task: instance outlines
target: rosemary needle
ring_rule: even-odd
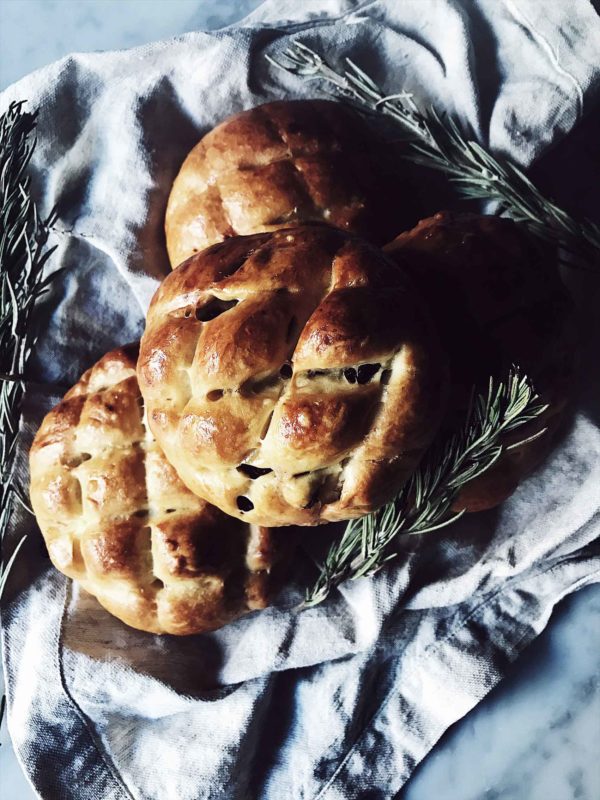
[[[548,408],[540,400],[527,377],[513,367],[504,381],[491,380],[486,393],[476,395],[470,407],[464,427],[445,441],[433,446],[418,469],[404,486],[396,500],[366,516],[349,522],[340,540],[332,545],[321,568],[318,579],[306,595],[305,606],[320,604],[342,581],[372,575],[397,555],[392,546],[399,535],[427,533],[448,525],[457,520],[464,512],[452,512],[452,505],[463,486],[487,470],[497,461],[504,449],[501,442],[504,435],[517,430],[542,414]]]

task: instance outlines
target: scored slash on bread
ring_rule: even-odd
[[[436,432],[445,398],[445,368],[430,320],[405,275],[369,243],[331,227],[316,224],[226,240],[185,261],[162,282],[151,304],[140,349],[138,376],[148,411],[149,425],[186,486],[232,515],[263,525],[310,524],[358,517],[391,500],[415,467]]]
[[[80,582],[110,612],[134,628],[157,633],[187,634],[213,630],[253,609],[266,607],[274,587],[274,568],[293,541],[293,536],[278,537],[275,531],[239,522],[190,492],[179,479],[146,425],[136,374],[137,344],[111,351],[85,373],[54,410],[45,417],[30,451],[31,501],[52,561],[59,570]]]

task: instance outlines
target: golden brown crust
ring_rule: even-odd
[[[441,339],[449,355],[451,374],[451,394],[446,425],[450,428],[464,416],[471,388],[474,384],[485,385],[490,375],[503,376],[512,363],[518,365],[532,379],[537,390],[549,407],[541,417],[518,432],[517,439],[521,440],[547,427],[547,432],[540,439],[506,453],[492,469],[465,487],[456,502],[456,507],[474,511],[490,508],[502,502],[548,453],[567,406],[573,382],[575,341],[572,309],[570,299],[559,278],[555,253],[532,239],[523,228],[510,220],[492,216],[440,212],[399,236],[384,249],[411,277],[421,292],[438,325]]]
[[[390,193],[387,187],[389,180],[376,162],[377,144],[364,122],[353,112],[340,103],[318,100],[272,102],[229,117],[205,136],[188,155],[174,183],[168,204],[165,226],[170,263],[175,267],[196,252],[236,234],[246,235],[308,221],[322,221],[349,231],[357,232],[379,242],[386,241],[393,232],[393,218],[397,217],[399,192]]]
[[[215,629],[248,611],[268,604],[273,582],[270,573],[285,545],[281,535],[276,543],[273,531],[243,524],[191,493],[181,482],[147,428],[136,375],[137,345],[111,351],[86,373],[42,423],[30,451],[31,501],[52,561],[59,570],[82,584],[107,610],[131,626],[155,633],[190,634]]]
[[[399,270],[371,245],[329,226],[307,225],[283,230],[230,239],[187,260],[164,281],[151,303],[138,364],[138,376],[148,409],[149,424],[172,464],[190,489],[232,515],[263,525],[314,524],[360,516],[390,499],[411,472],[436,431],[444,398],[445,373],[431,326],[414,291]]]

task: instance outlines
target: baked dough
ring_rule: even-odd
[[[433,327],[406,277],[371,244],[326,225],[307,225],[245,237],[231,238],[187,260],[165,279],[151,302],[137,370],[152,432],[188,487],[229,514],[262,525],[312,524],[358,517],[390,500],[413,470],[437,429],[445,396],[445,373]]]
[[[54,565],[96,597],[107,610],[132,627],[156,633],[189,634],[216,629],[248,611],[268,605],[278,551],[272,530],[240,523],[191,493],[180,481],[145,425],[144,411],[135,372],[137,345],[111,351],[92,367],[45,418],[30,448],[31,502]]]
[[[411,277],[425,299],[438,325],[440,337],[449,356],[451,376],[451,389],[445,428],[455,427],[464,418],[473,384],[486,387],[490,375],[504,376],[512,363],[518,365],[531,379],[548,408],[542,416],[503,440],[506,445],[525,439],[546,427],[546,433],[539,439],[504,453],[495,466],[465,487],[454,506],[476,512],[502,503],[548,453],[567,407],[574,380],[575,338],[571,301],[558,275],[556,253],[532,238],[523,226],[502,217],[440,212],[399,236],[384,249]]]
[[[315,100],[311,101],[279,101],[257,107],[228,118],[205,136],[187,156],[175,181],[168,202],[165,225],[167,246],[171,263],[174,267],[196,252],[236,234],[250,234],[308,221],[323,221],[382,243],[389,240],[396,231],[399,206],[403,196],[379,161],[381,148],[366,124],[357,114],[340,103]]]

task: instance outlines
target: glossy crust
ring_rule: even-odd
[[[391,189],[391,181],[377,161],[378,143],[362,119],[342,104],[328,101],[279,101],[257,107],[228,118],[205,136],[188,155],[174,183],[168,203],[165,225],[167,246],[171,263],[174,267],[198,251],[237,234],[247,235],[308,221],[322,221],[382,243],[392,236],[402,193]]]
[[[152,300],[141,345],[138,376],[148,409],[149,425],[182,479],[191,489],[230,514],[263,525],[309,525],[361,516],[391,499],[418,462],[437,429],[445,394],[445,373],[432,326],[412,288],[400,271],[370,244],[328,226],[310,225],[251,236],[232,238],[189,259],[166,278]]]
[[[549,408],[538,420],[519,430],[506,444],[525,438],[544,428],[547,432],[540,439],[505,453],[492,469],[466,486],[457,501],[456,507],[474,511],[490,508],[503,502],[548,453],[567,407],[573,383],[575,363],[575,335],[571,301],[559,278],[555,252],[532,239],[525,229],[510,220],[492,216],[443,212],[422,221],[413,229],[400,235],[384,249],[411,277],[423,295],[438,325],[440,336],[450,359],[451,391],[446,427],[450,428],[464,416],[473,383],[485,386],[490,375],[503,376],[512,363],[519,365],[530,378]]]
[[[30,449],[31,501],[51,559],[57,569],[77,581],[111,613],[132,627],[155,633],[192,634],[215,629],[251,610],[265,607],[269,601],[273,569],[284,542],[281,536],[276,546],[273,531],[240,523],[191,493],[178,478],[146,426],[143,407],[135,372],[137,345],[112,351],[92,367],[45,418]]]

